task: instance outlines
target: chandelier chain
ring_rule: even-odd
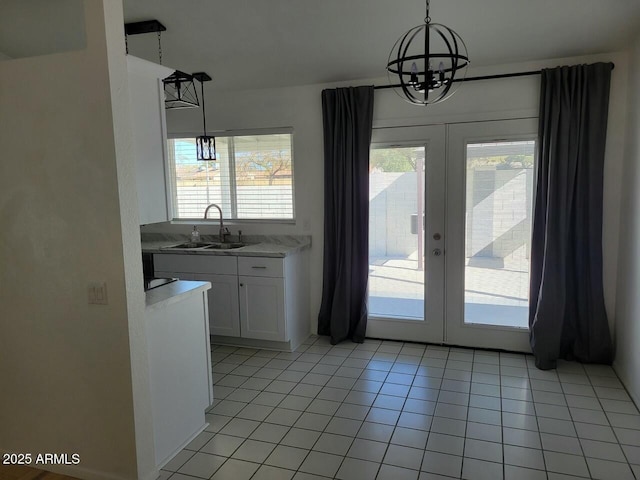
[[[162,54],[161,35],[161,31],[159,31],[157,32],[158,42],[158,48],[159,60],[159,64],[162,65]]]
[[[424,20],[425,23],[428,24],[432,21],[431,20],[429,13],[430,7],[430,0],[426,0],[426,16]]]

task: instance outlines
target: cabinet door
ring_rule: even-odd
[[[238,277],[235,275],[222,275],[190,274],[194,280],[206,281],[210,282],[212,286],[208,293],[209,320],[210,332],[211,335],[231,336],[240,337],[240,331],[239,309],[238,288]]]
[[[177,272],[156,271],[154,276],[166,278],[178,278],[182,280],[188,280],[207,281],[211,283],[212,287],[207,291],[208,301],[210,335],[232,336],[239,337],[240,333],[239,305],[238,288],[238,277],[235,275],[217,275]]]
[[[287,341],[284,305],[284,282],[283,278],[239,276],[241,336],[245,338],[250,338],[275,341]]]

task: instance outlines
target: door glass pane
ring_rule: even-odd
[[[370,316],[378,317],[423,320],[424,316],[424,220],[425,146],[374,148],[371,152],[370,167],[369,240],[369,284],[368,311]]]
[[[529,269],[530,240],[531,234],[535,141],[510,141],[512,142],[472,143],[466,146],[466,205],[465,266],[465,323],[482,324],[527,328],[528,322]]]

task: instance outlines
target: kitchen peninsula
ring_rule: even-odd
[[[207,292],[211,287],[209,282],[181,280],[146,291],[145,323],[148,336],[149,368],[156,463],[159,469],[206,427],[205,411],[213,402],[213,390],[210,353]]]

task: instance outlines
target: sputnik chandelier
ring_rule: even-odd
[[[464,41],[456,32],[444,25],[436,23],[432,23],[429,14],[429,0],[426,0],[426,16],[423,24],[413,27],[397,40],[389,55],[387,70],[391,83],[398,82],[396,92],[408,102],[418,105],[426,105],[441,102],[452,96],[456,89],[454,84],[466,75],[466,68],[470,63]]]

